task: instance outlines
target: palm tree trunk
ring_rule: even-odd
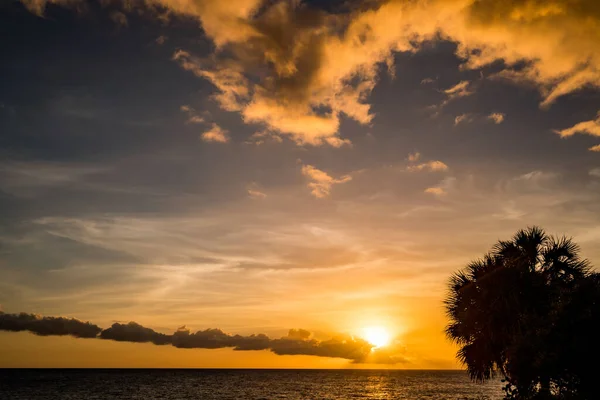
[[[542,400],[547,400],[552,398],[550,387],[550,379],[547,377],[542,377],[540,382],[539,399]]]

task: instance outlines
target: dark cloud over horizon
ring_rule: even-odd
[[[124,323],[115,323],[107,329],[102,329],[96,325],[73,318],[55,317],[44,317],[34,314],[21,313],[17,314],[10,314],[0,311],[0,331],[29,332],[42,336],[59,336],[68,335],[78,338],[93,338],[134,343],[151,343],[155,345],[171,345],[177,348],[188,349],[213,349],[230,348],[236,351],[252,351],[267,350],[279,355],[301,355],[347,359],[356,363],[367,362],[389,364],[408,362],[404,357],[394,356],[384,349],[376,350],[373,358],[374,346],[363,339],[353,337],[349,335],[339,335],[327,340],[313,340],[309,331],[302,329],[290,329],[288,335],[278,339],[272,339],[263,334],[245,336],[228,334],[219,329],[206,329],[193,333],[183,326],[170,335],[157,332],[134,322]]]
[[[41,317],[37,315],[24,313],[14,314],[8,314],[0,311],[0,330],[16,332],[28,331],[41,336],[48,336],[57,335],[59,336],[68,335],[79,338],[95,338],[102,330],[101,328],[88,322],[83,322],[74,318],[54,317]]]

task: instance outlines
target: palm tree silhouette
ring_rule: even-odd
[[[581,300],[578,289],[584,281],[588,287],[591,268],[587,260],[580,258],[578,246],[569,238],[548,236],[539,226],[518,231],[510,241],[499,241],[483,258],[473,261],[450,278],[448,295],[445,301],[446,311],[450,321],[446,329],[447,337],[460,346],[456,357],[466,366],[472,379],[482,382],[500,373],[508,382],[505,388],[508,398],[552,398],[552,393],[558,393],[565,384],[564,357],[561,358],[559,342],[575,335],[565,323],[565,310],[569,304]]]

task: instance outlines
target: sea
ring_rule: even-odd
[[[471,382],[465,371],[397,370],[278,370],[185,369],[181,370],[163,369],[0,369],[0,399],[22,400],[53,399],[75,400],[116,399],[146,400],[151,399],[180,400],[188,399],[227,400],[231,399],[258,400],[283,399],[289,400],[320,399],[411,399],[494,400],[503,398],[502,383],[498,380],[479,385]]]

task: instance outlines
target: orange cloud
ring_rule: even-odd
[[[308,186],[311,190],[312,195],[317,198],[324,198],[329,196],[331,189],[333,185],[347,182],[353,179],[348,175],[343,176],[339,179],[335,179],[325,172],[316,168],[311,165],[302,165],[302,174],[311,180],[308,184]]]
[[[462,123],[468,123],[472,121],[473,119],[470,113],[465,113],[455,117],[454,124],[456,126]]]
[[[368,98],[377,81],[380,64],[393,73],[393,51],[419,51],[420,43],[440,38],[458,43],[457,54],[463,61],[462,69],[476,69],[501,61],[505,68],[494,77],[535,84],[543,96],[541,106],[548,106],[560,97],[585,87],[600,88],[600,9],[596,0],[517,0],[495,1],[461,0],[432,0],[414,1],[394,0],[367,2],[344,14],[332,14],[301,2],[246,0],[214,1],[203,0],[148,0],[127,4],[167,7],[170,11],[198,18],[206,35],[215,43],[216,51],[208,58],[198,58],[181,49],[172,57],[185,69],[210,82],[217,88],[215,99],[224,110],[239,112],[247,123],[264,125],[266,129],[289,136],[299,144],[343,144],[338,132],[340,117],[344,115],[363,125],[369,125],[373,119]],[[31,11],[41,14],[47,3],[67,5],[78,4],[78,0],[22,0]],[[472,94],[469,82],[463,81],[444,91],[449,100]]]
[[[447,195],[451,189],[455,186],[456,178],[452,177],[449,177],[442,180],[437,186],[433,187],[426,188],[423,192],[434,195],[439,197]]]
[[[505,117],[505,114],[496,112],[487,116],[487,120],[488,119],[492,120],[495,124],[500,124],[504,121]]]
[[[448,170],[448,166],[443,162],[436,160],[432,160],[434,161],[430,161],[416,165],[407,166],[407,170],[412,172],[421,171],[425,170],[435,172],[444,171]]]
[[[197,114],[196,110],[195,110],[191,107],[188,105],[181,105],[180,110],[188,115],[188,119],[187,119],[186,123],[191,124],[197,124],[204,123],[205,119]]]
[[[218,125],[215,123],[213,123],[210,129],[206,132],[202,133],[201,138],[203,141],[210,142],[227,143],[229,140],[228,131],[224,130]]]
[[[443,188],[439,187],[432,187],[425,189],[424,193],[434,194],[432,195],[441,196],[446,195],[447,193]]]
[[[410,153],[408,156],[408,161],[411,162],[415,162],[419,160],[421,155],[419,152],[414,152],[416,153]]]
[[[578,123],[571,127],[560,130],[554,131],[558,134],[563,138],[569,137],[574,135],[578,133],[581,134],[587,134],[593,136],[600,136],[600,112],[598,117],[594,120],[585,121]]]
[[[456,98],[465,97],[474,93],[469,89],[470,81],[462,81],[448,89],[442,91],[448,96],[448,102]]]

